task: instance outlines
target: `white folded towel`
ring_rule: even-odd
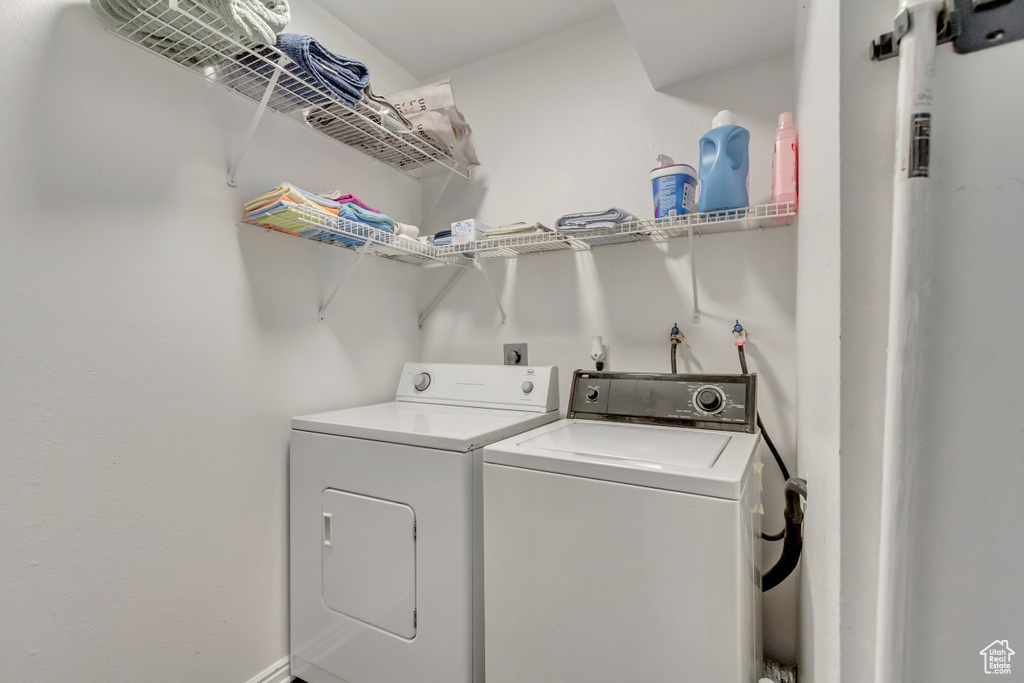
[[[395,233],[401,235],[407,236],[413,239],[418,239],[420,232],[417,226],[396,222],[395,225]]]

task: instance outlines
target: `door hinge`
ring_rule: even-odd
[[[414,609],[413,620],[413,627],[416,628],[417,626],[418,617],[418,613],[417,609]]]
[[[416,522],[414,522],[413,529],[413,538],[415,542],[417,539],[417,526]]]

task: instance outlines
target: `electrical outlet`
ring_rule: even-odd
[[[528,365],[527,348],[527,343],[513,343],[511,344],[504,344],[504,365]]]

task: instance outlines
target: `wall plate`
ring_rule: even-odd
[[[997,46],[1024,38],[1024,0],[946,0],[937,18],[936,39],[938,45],[953,41],[955,53],[963,54]],[[905,8],[896,15],[893,31],[881,35],[871,43],[871,60],[880,61],[899,56],[899,42],[909,29],[910,14]]]
[[[956,10],[953,16],[958,28],[957,34],[953,40],[955,52],[962,54],[1000,45],[1024,38],[1024,0],[954,0]]]
[[[508,343],[503,345],[504,357],[504,365],[528,365],[527,347],[526,343]]]

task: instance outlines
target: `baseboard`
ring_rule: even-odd
[[[292,680],[289,663],[289,657],[286,656],[252,678],[246,683],[287,683]]]

